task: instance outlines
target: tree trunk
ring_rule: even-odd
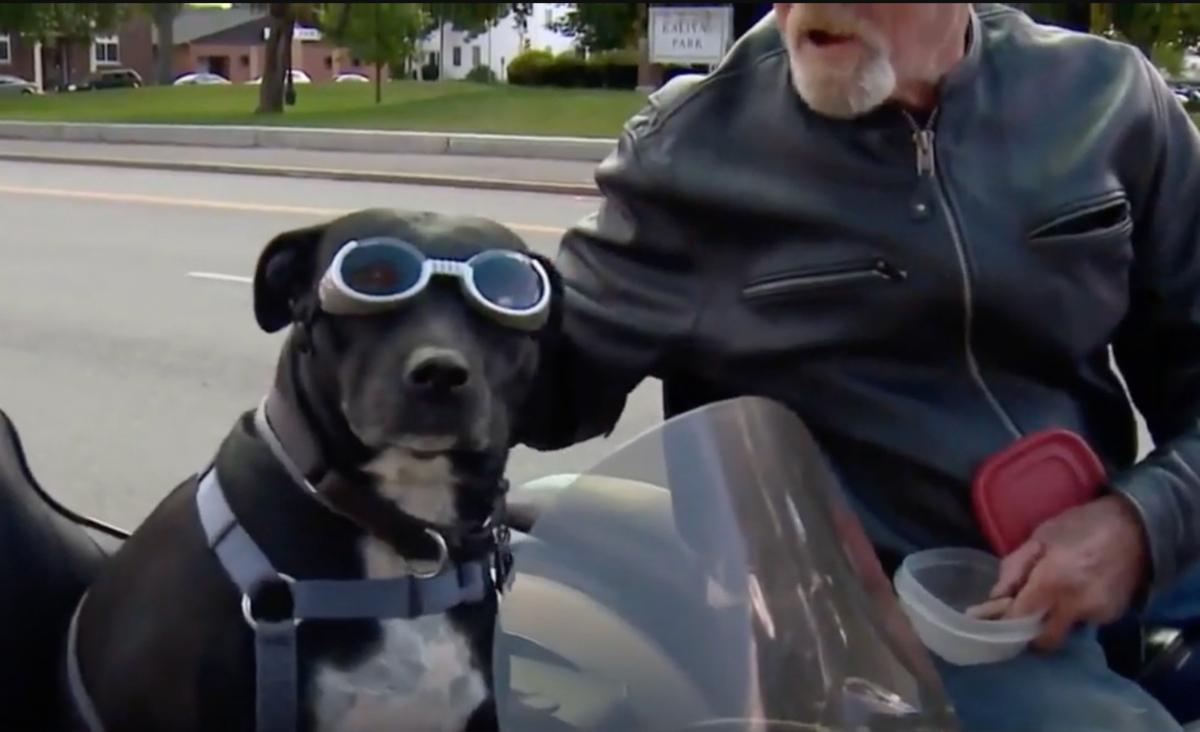
[[[645,4],[638,4],[637,13],[637,18],[635,22],[635,36],[637,40],[638,56],[638,72],[637,87],[641,90],[650,91],[658,86],[658,77],[662,75],[651,65],[649,50],[649,35],[647,25],[647,19],[648,15]]]
[[[65,90],[72,82],[72,76],[70,66],[70,44],[68,39],[61,37],[58,41],[58,48],[61,67],[62,85]]]
[[[376,43],[375,44],[375,104],[380,104],[382,100],[382,70],[383,64],[380,58],[383,46],[382,37],[383,31],[381,19],[381,15],[382,5],[375,2],[374,6]]]
[[[171,3],[155,3],[153,11],[153,21],[157,30],[158,40],[158,56],[156,60],[156,82],[161,85],[169,85],[172,81],[173,74],[174,22],[178,11],[176,5]]]
[[[282,114],[284,103],[284,82],[287,72],[284,55],[292,41],[294,21],[290,11],[289,3],[270,3],[270,34],[265,46],[264,63],[257,114]]]
[[[442,14],[441,5],[439,5],[439,19],[440,23],[439,27],[440,39],[439,46],[438,73],[437,80],[441,81],[445,79],[445,23],[445,19]]]

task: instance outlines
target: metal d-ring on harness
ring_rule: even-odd
[[[344,580],[298,580],[279,572],[237,520],[225,496],[214,465],[201,477],[196,497],[197,510],[209,545],[240,593],[242,614],[254,634],[256,673],[256,732],[293,732],[297,727],[299,708],[297,629],[304,620],[410,619],[444,612],[459,605],[479,601],[505,586],[511,565],[507,528],[501,524],[492,528],[495,539],[494,553],[472,561],[451,563],[446,541],[435,529],[425,529],[440,551],[432,569],[422,570],[413,565],[408,576],[384,579]],[[104,727],[83,682],[76,651],[77,618],[86,596],[77,607],[68,633],[67,666],[68,685],[78,715],[88,732],[104,732]],[[291,616],[269,619],[255,616],[254,598],[268,583],[281,583],[291,594]],[[260,432],[287,466],[288,462],[269,428]]]

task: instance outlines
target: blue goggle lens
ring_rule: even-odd
[[[489,302],[500,307],[513,310],[527,310],[537,305],[544,296],[542,279],[530,263],[524,259],[505,255],[479,257],[472,262],[473,282],[480,295]]]
[[[409,290],[419,282],[422,272],[422,260],[415,254],[403,248],[383,243],[361,245],[349,252],[342,262],[341,271],[342,280],[353,290],[371,296],[384,296],[398,294]]]

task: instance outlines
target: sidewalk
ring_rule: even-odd
[[[596,166],[595,162],[467,155],[340,152],[273,148],[200,147],[187,145],[88,143],[0,139],[0,160],[177,170],[184,171],[405,183],[557,193],[573,195],[597,195],[592,177]]]

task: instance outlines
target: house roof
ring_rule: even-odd
[[[270,24],[270,19],[264,16],[244,22],[236,26],[193,39],[189,42],[194,45],[252,46],[265,44],[264,29]]]
[[[267,16],[264,11],[255,8],[235,6],[227,9],[213,8],[187,8],[181,11],[174,23],[174,43],[178,45],[192,43],[243,25],[256,20],[265,20]]]

